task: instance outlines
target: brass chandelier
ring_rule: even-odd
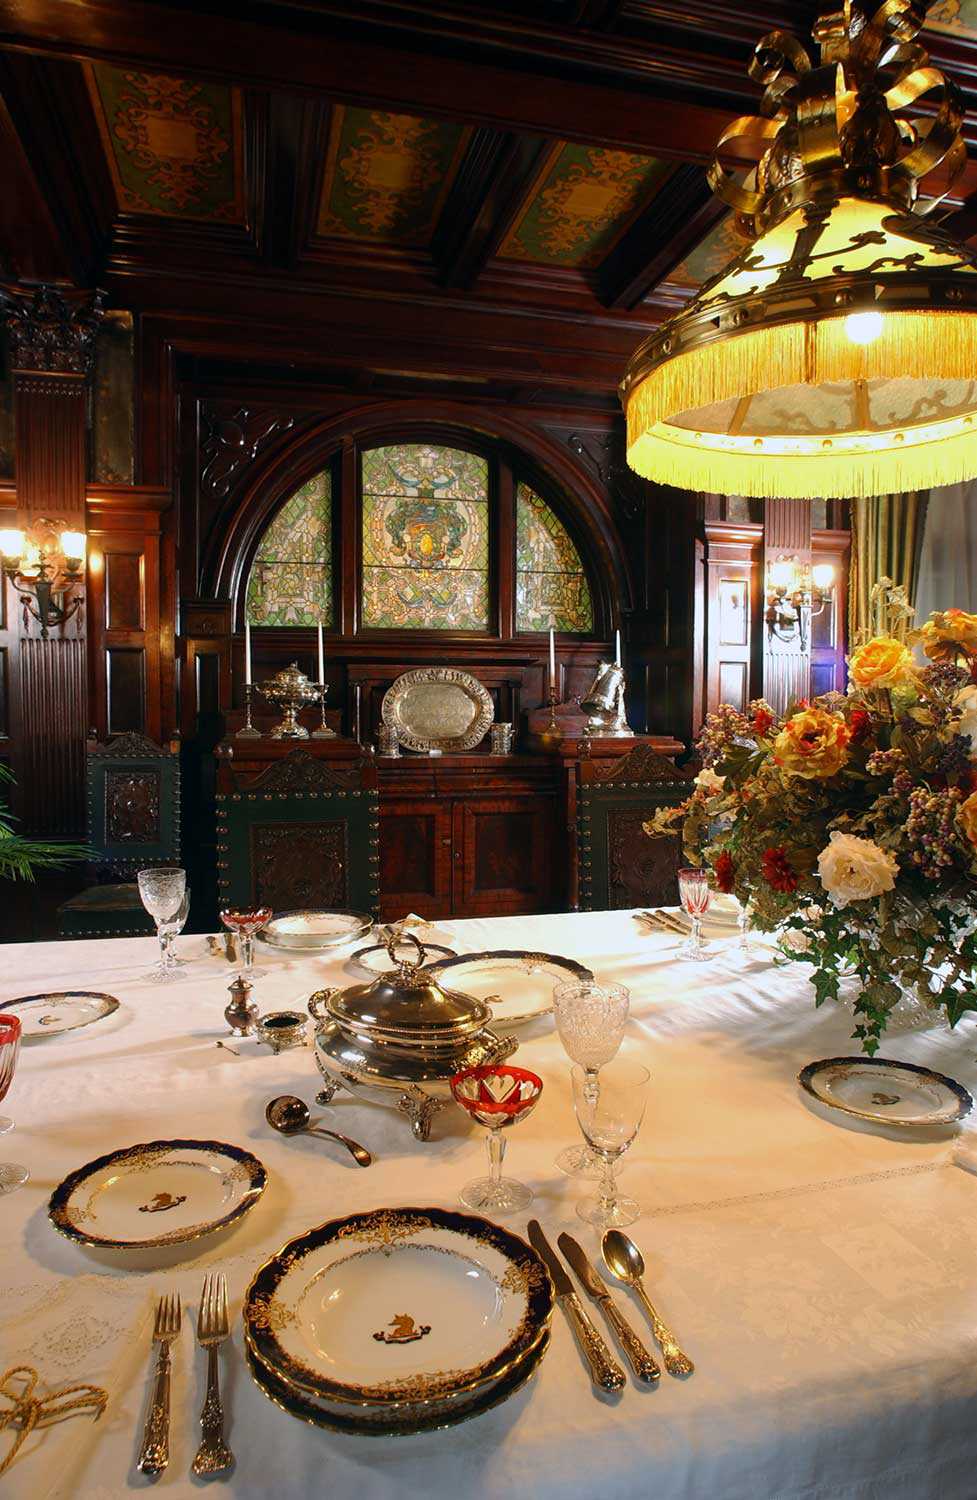
[[[927,0],[885,0],[873,14],[846,0],[843,10],[822,15],[814,27],[819,63],[789,33],[774,31],[759,41],[749,71],[764,88],[759,115],[739,118],[724,132],[708,175],[711,187],[732,208],[751,243],[676,316],[641,345],[630,362],[620,392],[627,419],[628,462],[639,474],[676,487],[753,496],[850,497],[961,481],[977,475],[977,261],[972,253],[923,216],[945,196],[966,162],[960,94],[916,42]],[[726,169],[718,158],[731,147],[754,163],[744,182]],[[940,168],[941,196],[920,199],[920,183]],[[921,103],[930,113],[910,120],[904,111]]]

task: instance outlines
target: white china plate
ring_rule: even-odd
[[[854,1056],[828,1059],[807,1065],[798,1076],[799,1083],[812,1097],[829,1106],[861,1119],[899,1127],[920,1127],[952,1124],[965,1117],[973,1105],[970,1093],[954,1080],[924,1067],[893,1060]]]
[[[380,944],[361,948],[352,953],[347,962],[348,967],[373,975],[390,972],[395,966],[385,945]],[[455,956],[455,950],[440,944],[423,943],[426,957],[424,967],[437,960]],[[416,962],[418,955],[416,944],[408,939],[395,945],[396,961]]]
[[[318,1227],[290,1242],[258,1271],[247,1292],[243,1315],[246,1338],[262,1364],[289,1383],[332,1401],[386,1407],[459,1396],[500,1378],[538,1343],[549,1324],[553,1292],[541,1261],[526,1243],[510,1232],[479,1217],[433,1208],[401,1208],[359,1213]]]
[[[251,1153],[224,1143],[190,1140],[161,1140],[133,1146],[107,1154],[69,1174],[51,1196],[47,1214],[57,1231],[92,1248],[140,1249],[188,1242],[224,1227],[245,1214],[265,1189],[266,1170]]]
[[[445,987],[482,1000],[490,1004],[493,1023],[506,1026],[530,1021],[553,1012],[555,987],[569,980],[593,980],[592,972],[573,960],[558,956],[521,950],[499,950],[453,957],[428,965],[429,972]]]
[[[316,951],[354,941],[369,932],[373,926],[373,920],[368,914],[357,912],[334,912],[306,910],[278,913],[257,934],[259,940],[271,947],[299,951]]]
[[[10,1011],[21,1020],[21,1037],[26,1041],[60,1034],[92,1023],[112,1013],[119,1008],[119,1001],[110,995],[98,992],[69,991],[38,994],[0,1002],[0,1012]]]

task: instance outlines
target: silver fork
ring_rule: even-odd
[[[198,1314],[197,1337],[199,1345],[208,1350],[208,1374],[206,1395],[200,1419],[203,1434],[191,1471],[198,1476],[214,1474],[223,1471],[235,1461],[224,1439],[224,1416],[219,1387],[218,1347],[229,1335],[226,1278],[222,1272],[205,1278]]]
[[[170,1345],[179,1335],[181,1324],[181,1304],[178,1296],[168,1295],[158,1299],[153,1334],[153,1344],[158,1346],[154,1390],[143,1433],[143,1440],[137,1465],[140,1471],[149,1475],[160,1474],[166,1467],[169,1460],[170,1373],[171,1366]]]

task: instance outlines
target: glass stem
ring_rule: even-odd
[[[599,1152],[601,1172],[598,1189],[601,1217],[608,1222],[612,1219],[616,1198],[615,1163],[614,1158]]]
[[[157,935],[160,947],[160,957],[159,962],[161,970],[167,968],[167,936],[161,923],[157,921]]]
[[[502,1179],[502,1165],[506,1150],[507,1142],[500,1128],[488,1131],[487,1144],[490,1167],[490,1174],[493,1186],[500,1186]]]
[[[692,949],[697,955],[701,949],[701,917],[697,914],[692,915]]]
[[[253,963],[253,936],[249,933],[243,933],[241,937],[242,957],[245,976],[251,973]]]

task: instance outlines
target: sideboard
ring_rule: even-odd
[[[415,754],[376,758],[380,816],[380,916],[387,921],[411,912],[430,917],[512,914],[574,909],[578,906],[577,801],[581,761],[615,760],[643,743],[670,758],[683,751],[679,741],[656,737],[583,741],[570,737],[553,746],[495,757],[486,750],[438,756]],[[318,759],[349,761],[365,753],[356,741],[343,738],[290,741],[236,738],[231,734],[216,747],[218,790],[244,789],[276,761],[298,748]]]

